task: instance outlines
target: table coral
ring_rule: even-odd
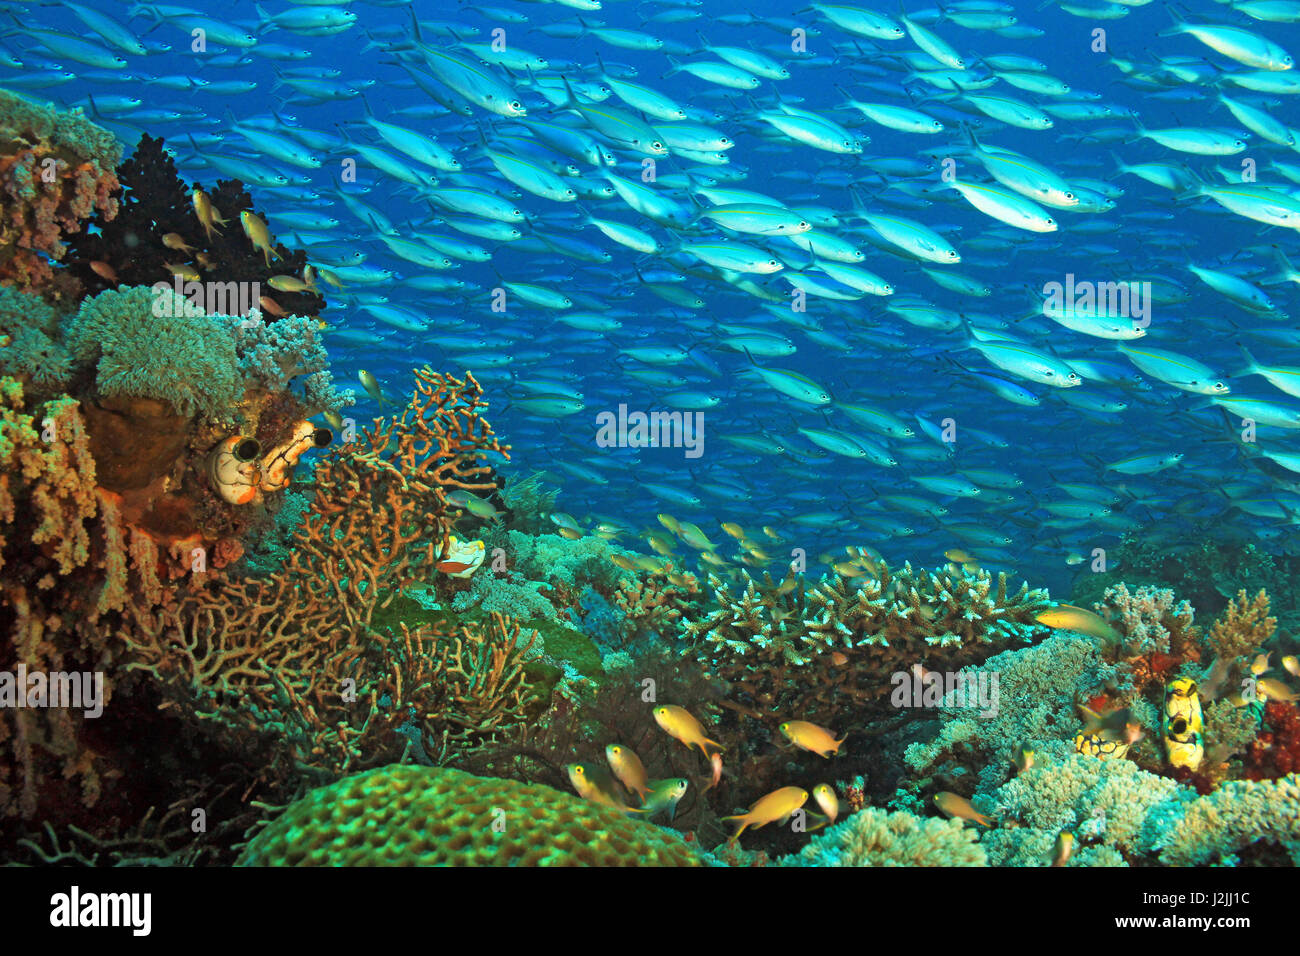
[[[808,846],[798,853],[782,857],[777,864],[782,866],[898,867],[975,867],[988,865],[987,856],[973,829],[965,827],[961,819],[922,818],[904,811],[890,813],[874,808],[865,808],[812,838]]]
[[[309,793],[254,836],[243,851],[238,866],[499,865],[534,866],[700,866],[701,858],[680,838],[607,807],[540,785],[471,775],[457,770],[391,765],[368,773],[355,775]]]
[[[120,148],[112,135],[86,120],[79,111],[64,112],[40,106],[0,89],[0,219],[0,284],[26,289],[42,287],[53,275],[49,260],[61,260],[67,250],[63,239],[81,230],[83,222],[98,210],[100,222],[110,222],[118,213],[116,167],[120,159]]]
[[[736,696],[750,715],[774,724],[792,714],[823,724],[859,722],[864,714],[890,712],[890,672],[907,670],[913,663],[931,663],[950,671],[979,662],[1009,646],[1026,644],[1046,632],[1033,618],[1046,604],[1046,593],[1023,585],[1017,593],[1008,592],[1006,576],[970,575],[949,570],[914,571],[909,564],[895,572],[882,563],[877,576],[855,590],[841,578],[793,587],[775,584],[768,576],[761,585],[741,571],[742,590],[711,574],[714,608],[683,622],[682,635],[698,657],[735,688]]]

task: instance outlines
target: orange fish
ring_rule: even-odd
[[[972,820],[981,825],[988,827],[992,827],[992,821],[986,816],[976,811],[969,801],[956,794],[945,791],[935,795],[934,800],[935,805],[949,818],[959,818]]]
[[[846,738],[835,740],[832,732],[818,725],[805,721],[786,721],[779,725],[780,732],[795,746],[817,754],[825,758],[838,751]]]
[[[682,707],[674,705],[662,705],[653,709],[654,719],[663,730],[689,747],[698,745],[706,757],[711,757],[709,748],[713,747],[720,752],[725,749],[722,745],[706,737],[703,729],[698,720]]]
[[[808,792],[798,787],[788,786],[779,789],[760,798],[752,805],[747,813],[722,818],[723,821],[736,821],[741,824],[731,838],[731,842],[737,840],[743,831],[750,826],[760,828],[771,822],[786,820],[808,800]]]
[[[456,574],[464,571],[472,567],[473,565],[465,563],[453,561],[444,561],[436,564],[436,569],[440,572],[447,574]]]

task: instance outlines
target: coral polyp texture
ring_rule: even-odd
[[[700,866],[701,858],[680,838],[607,807],[541,785],[481,777],[451,769],[393,766],[347,778],[305,795],[251,839],[241,854],[239,865],[258,866]]]
[[[1005,648],[1027,645],[1047,631],[1035,622],[1035,613],[1048,605],[1045,593],[1022,584],[1016,592],[1009,590],[1007,576],[948,569],[914,571],[909,563],[896,571],[881,563],[876,573],[857,586],[841,576],[816,583],[757,581],[742,571],[737,585],[712,575],[709,580],[716,608],[682,623],[681,633],[699,659],[734,687],[737,700],[751,716],[771,722],[793,713],[822,722],[855,719],[858,714],[888,711],[891,674],[941,660],[949,670],[976,663]]]
[[[54,274],[50,262],[62,259],[67,249],[65,238],[82,230],[85,221],[98,211],[102,221],[112,221],[118,211],[116,168],[122,152],[114,136],[79,115],[38,105],[0,89],[0,206],[0,284],[28,289],[48,282]]]
[[[847,819],[814,836],[802,851],[779,860],[781,866],[895,867],[975,867],[988,865],[987,856],[974,831],[965,827],[962,821],[920,818],[906,811],[889,813],[873,808],[864,808]]]

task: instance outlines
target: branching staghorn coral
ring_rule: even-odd
[[[1243,589],[1237,593],[1236,599],[1230,602],[1222,618],[1214,623],[1205,637],[1206,642],[1213,653],[1226,660],[1255,652],[1270,638],[1276,629],[1277,619],[1269,615],[1269,597],[1263,588],[1251,599],[1247,599],[1247,592]]]
[[[834,723],[890,712],[889,674],[928,662],[939,662],[947,671],[978,663],[1008,646],[1021,645],[1046,632],[1033,618],[1047,603],[1046,593],[1023,585],[1016,594],[1008,593],[1006,576],[971,575],[944,569],[915,572],[908,563],[897,573],[881,563],[877,575],[855,590],[841,577],[809,586],[789,578],[777,585],[768,574],[761,585],[742,571],[744,586],[739,593],[717,576],[709,576],[717,608],[683,624],[682,636],[691,643],[697,656],[732,686],[739,710],[772,724],[793,714],[815,722]]]

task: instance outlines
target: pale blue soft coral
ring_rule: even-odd
[[[1300,864],[1300,777],[1294,774],[1274,781],[1231,781],[1204,797],[1170,778],[1148,773],[1126,759],[1103,759],[1075,754],[1064,759],[1040,762],[1008,783],[993,796],[991,812],[999,827],[981,838],[994,865],[1048,865],[1051,847],[1061,830],[1075,833],[1078,848],[1072,865],[1117,865],[1124,860],[1152,861],[1157,855],[1160,864],[1184,866],[1234,862],[1237,852],[1260,841],[1285,850],[1293,863]]]
[[[940,711],[941,729],[934,741],[909,745],[904,760],[916,776],[932,775],[940,771],[953,772],[953,765],[979,770],[980,780],[976,790],[987,794],[1007,780],[1013,771],[1015,750],[1023,745],[1046,757],[1063,756],[1073,752],[1073,739],[1081,727],[1074,701],[1097,690],[1115,678],[1116,668],[1104,661],[1096,642],[1081,636],[1062,632],[1033,647],[1007,651],[992,657],[974,670],[998,673],[997,716],[983,718],[977,710],[951,709]]]
[[[288,316],[269,323],[264,321],[258,312],[246,316],[213,316],[228,325],[235,343],[241,374],[247,383],[272,391],[283,391],[294,378],[302,378],[306,405],[319,410],[337,410],[355,403],[353,392],[337,392],[327,369],[328,359],[318,328],[318,320],[299,316]]]
[[[530,535],[511,530],[507,536],[506,548],[509,566],[533,581],[556,581],[569,586],[592,584],[613,587],[619,572],[609,559],[614,552],[608,542],[598,536],[586,536],[572,540],[554,534]]]
[[[874,808],[865,808],[813,838],[799,853],[781,857],[780,866],[852,867],[968,867],[988,865],[985,850],[976,840],[976,834],[959,819],[922,818],[907,812],[890,813]]]
[[[452,601],[452,609],[460,613],[473,608],[485,613],[497,612],[517,620],[558,619],[558,610],[539,592],[545,583],[528,581],[517,572],[498,575],[481,571],[473,576],[471,587],[456,594]]]
[[[58,339],[59,316],[55,309],[38,296],[18,291],[7,286],[0,286],[0,333],[9,339],[0,346],[0,375],[19,377],[24,376],[39,389],[58,390],[65,386],[71,378],[72,366],[67,350]]]
[[[1153,844],[1163,865],[1181,865],[1234,864],[1237,852],[1259,842],[1274,844],[1287,852],[1292,865],[1300,865],[1300,775],[1294,773],[1275,780],[1257,781],[1229,781],[1211,794],[1191,800],[1159,806],[1151,814],[1151,828],[1156,834]]]
[[[103,394],[153,398],[171,405],[179,415],[190,416],[197,412],[217,421],[230,421],[244,391],[234,339],[226,321],[196,312],[170,289],[136,286],[109,290],[83,300],[78,312],[68,320],[65,341],[75,362],[95,364],[97,389]]]

